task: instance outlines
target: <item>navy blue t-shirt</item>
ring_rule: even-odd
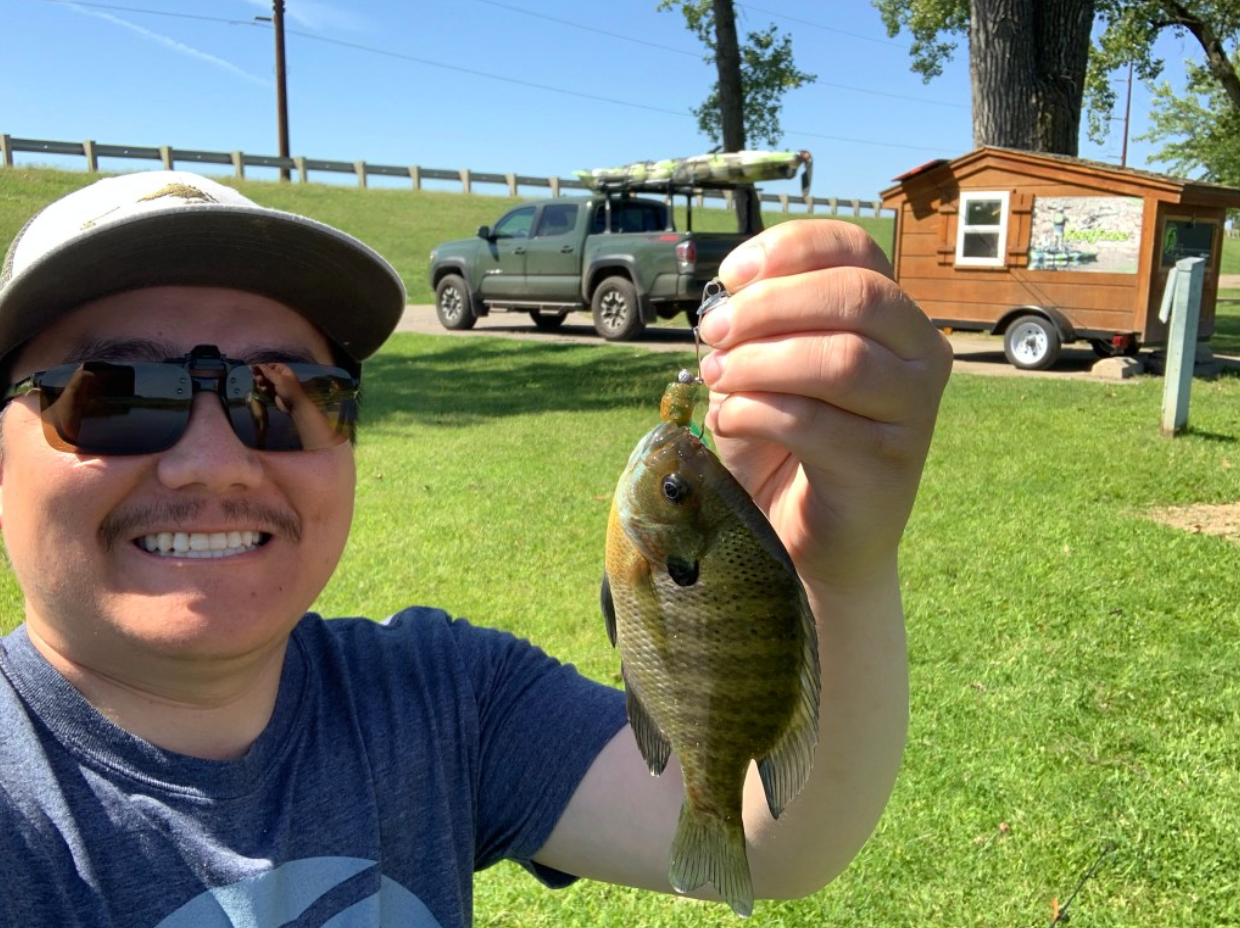
[[[396,928],[456,928],[472,922],[472,873],[505,858],[522,862],[549,885],[566,885],[572,878],[531,864],[593,758],[625,722],[621,693],[592,682],[519,638],[452,619],[440,611],[414,608],[381,623],[306,615],[291,635],[273,719],[245,756],[228,762],[198,759],[159,749],[110,723],[37,653],[22,627],[0,641],[0,925],[146,928]]]

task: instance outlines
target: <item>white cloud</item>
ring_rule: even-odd
[[[269,88],[274,86],[274,81],[251,74],[230,62],[187,45],[179,41],[113,15],[104,11],[82,7],[67,1],[65,6],[83,15],[91,16],[130,30],[146,39],[153,41],[177,53],[211,65],[242,79]]]

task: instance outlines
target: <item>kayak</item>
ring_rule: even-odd
[[[577,178],[596,189],[619,186],[639,187],[644,185],[699,186],[726,186],[792,178],[804,167],[802,187],[808,191],[813,156],[807,151],[778,151],[747,150],[738,152],[720,152],[681,158],[636,162],[622,166],[573,172]]]

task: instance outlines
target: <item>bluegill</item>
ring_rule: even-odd
[[[691,427],[694,384],[670,383],[662,403],[662,422],[639,441],[617,485],[608,525],[602,603],[609,636],[620,655],[630,724],[651,773],[661,774],[673,750],[682,767],[685,793],[669,863],[669,882],[680,893],[710,883],[740,916],[752,914],[753,896],[741,814],[743,785],[751,760],[756,760],[771,814],[777,818],[805,784],[817,741],[820,682],[816,631],[806,594],[786,549],[757,505]]]

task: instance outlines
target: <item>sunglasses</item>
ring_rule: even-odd
[[[38,372],[7,389],[0,406],[38,390],[45,438],[57,450],[96,455],[138,455],[166,451],[179,441],[188,427],[194,395],[203,391],[218,395],[234,434],[249,448],[264,451],[319,450],[354,438],[361,378],[340,368],[310,363],[249,363],[224,357],[214,345],[199,345],[187,356],[157,363],[94,361],[65,365]]]

